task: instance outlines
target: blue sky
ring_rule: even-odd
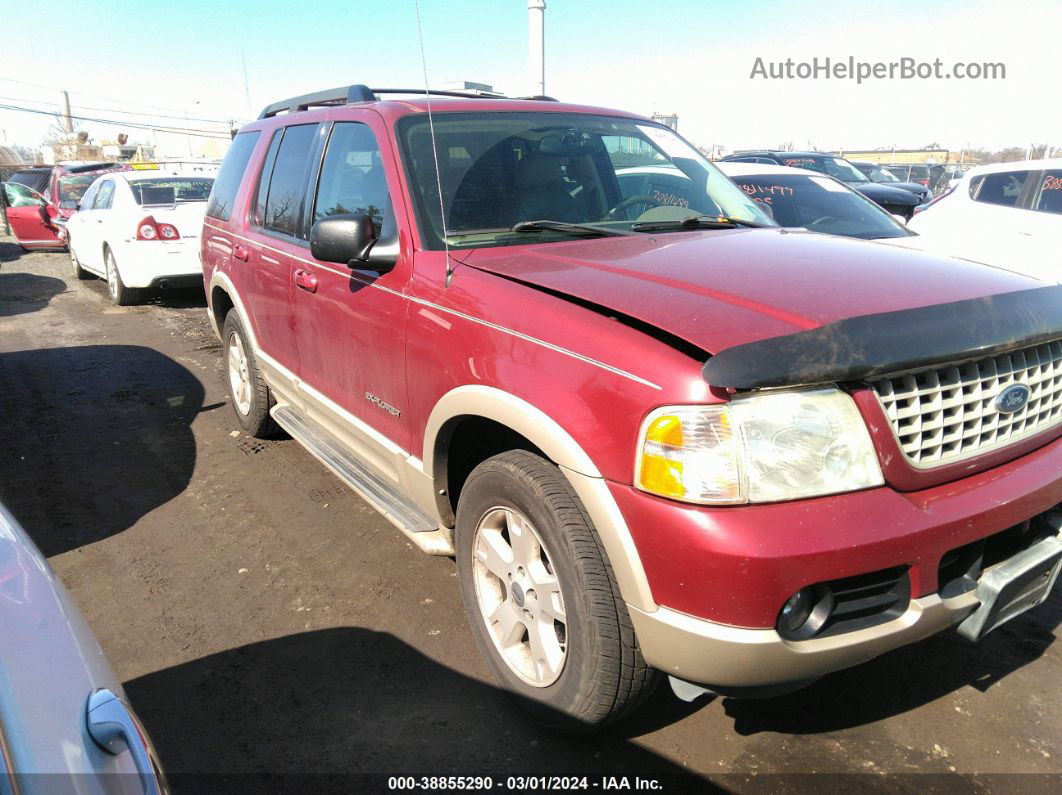
[[[761,1],[750,5],[704,0],[547,0],[547,92],[561,99],[623,108],[639,112],[678,112],[681,132],[699,144],[743,148],[788,142],[825,148],[875,146],[918,147],[934,141],[951,146],[1062,143],[1062,113],[1053,99],[1062,75],[1055,41],[1062,28],[1062,4],[1054,0],[1015,2],[885,0],[873,3]],[[217,118],[248,118],[274,99],[351,82],[382,86],[423,86],[414,0],[379,3],[321,0],[301,2],[186,0],[180,2],[79,0],[76,25],[46,25],[22,3],[5,0],[5,37],[0,102],[60,102],[55,88],[69,88],[75,107],[131,109]],[[511,94],[527,92],[526,0],[420,0],[430,84],[466,79],[489,83]],[[757,55],[769,60],[854,57],[860,60],[931,59],[1004,62],[1008,67],[1005,81],[879,81],[858,86],[846,81],[756,81],[748,77]],[[9,142],[34,143],[50,120],[0,110],[0,127]],[[251,110],[244,94],[241,54],[246,56]],[[98,137],[117,128],[85,124]],[[82,113],[104,117],[105,109]]]

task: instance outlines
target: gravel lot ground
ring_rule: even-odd
[[[1062,587],[1040,609],[1013,622],[975,648],[954,635],[940,636],[820,681],[800,692],[766,701],[719,699],[684,705],[663,686],[640,715],[598,738],[575,741],[545,736],[527,724],[494,689],[464,621],[452,560],[423,556],[292,440],[261,442],[236,431],[222,376],[220,352],[196,292],[164,294],[143,307],[112,307],[102,282],[73,280],[65,253],[22,253],[9,237],[0,240],[0,497],[26,527],[61,576],[99,637],[155,743],[178,792],[241,781],[239,774],[324,773],[518,775],[534,773],[645,776],[690,772],[728,789],[769,791],[822,788],[813,778],[758,776],[779,773],[860,773],[853,783],[864,789],[1047,791],[1062,786],[1062,645],[1053,641],[1062,618]],[[184,778],[183,774],[221,772],[227,779]],[[1054,776],[995,777],[1015,773],[1046,773]],[[916,778],[912,773],[966,774]]]

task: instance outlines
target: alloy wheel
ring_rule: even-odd
[[[233,332],[229,338],[227,359],[230,388],[237,409],[241,415],[246,415],[250,412],[252,388],[247,355],[243,342],[238,333]]]
[[[521,680],[534,687],[547,687],[558,679],[566,662],[568,647],[568,628],[562,590],[548,551],[528,518],[512,507],[496,507],[487,511],[478,522],[473,540],[473,577],[480,614],[499,654],[508,666]]]

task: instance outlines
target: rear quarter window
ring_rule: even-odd
[[[988,174],[974,178],[970,184],[970,196],[974,201],[1002,206],[1016,207],[1021,197],[1024,184],[1029,174],[1029,170],[1019,171],[1001,172]]]
[[[228,221],[244,174],[260,135],[258,131],[237,134],[225,157],[209,197],[206,214],[221,221]]]

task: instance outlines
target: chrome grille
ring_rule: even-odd
[[[916,466],[926,468],[949,463],[984,453],[1059,424],[1062,419],[1062,339],[1040,345],[964,363],[929,368],[870,381],[907,459]],[[993,403],[1002,390],[1015,383],[1028,386],[1032,394],[1027,405],[1010,415],[998,411]]]

